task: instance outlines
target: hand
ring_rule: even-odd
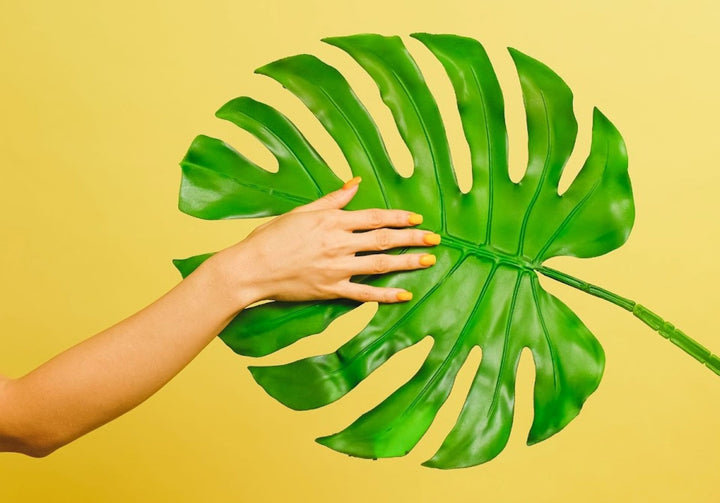
[[[230,279],[230,292],[241,292],[245,305],[264,299],[295,301],[344,297],[363,302],[375,301],[388,303],[411,300],[412,293],[396,288],[384,288],[350,282],[351,276],[430,267],[436,260],[432,254],[408,253],[399,255],[376,253],[357,256],[358,251],[383,251],[391,248],[437,245],[440,241],[440,235],[418,229],[400,229],[421,223],[422,216],[403,210],[373,209],[349,211],[340,209],[348,204],[359,188],[360,178],[355,177],[342,188],[312,202],[296,208],[256,228],[245,240],[216,254],[217,259],[224,261],[223,269]]]

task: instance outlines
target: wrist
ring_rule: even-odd
[[[217,293],[220,302],[224,304],[233,314],[264,298],[259,281],[253,273],[251,260],[246,249],[241,246],[237,245],[218,252],[208,259],[202,266],[206,266],[207,272],[214,289]]]

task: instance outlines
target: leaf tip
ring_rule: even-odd
[[[532,429],[531,429],[526,440],[526,445],[531,446],[539,443],[547,439],[552,436],[554,432],[547,433],[543,435],[537,433]]]
[[[265,75],[269,75],[269,68],[273,63],[271,62],[256,68],[253,72],[254,74]]]
[[[349,36],[337,36],[325,37],[321,38],[322,42],[335,47],[345,50],[348,46],[351,39],[359,37],[359,35],[351,35]]]
[[[248,102],[253,102],[252,98],[241,96],[232,99],[221,106],[215,113],[215,117],[223,119],[226,119],[232,112],[242,108]]]
[[[323,37],[319,40],[322,42],[331,45],[335,45],[335,44],[337,40],[338,39],[342,37],[337,37],[332,36],[328,37]]]
[[[319,444],[329,448],[334,449],[332,439],[334,435],[325,435],[327,436],[316,437],[315,442]]]
[[[616,131],[616,129],[613,124],[605,114],[600,111],[598,107],[594,106],[593,109],[593,124],[597,124],[605,127],[606,128],[611,128]]]
[[[520,67],[536,65],[540,69],[544,69],[552,71],[546,65],[532,57],[515,48],[511,47],[507,47],[507,49],[516,67],[516,68],[520,69]]]
[[[519,50],[509,46],[507,49],[518,72],[529,71],[540,69],[544,69],[548,68],[544,64]]]
[[[409,35],[410,37],[420,41],[424,43],[423,39],[427,39],[433,36],[429,33],[425,32],[414,32]]]
[[[247,367],[254,381],[263,388],[267,390],[263,384],[262,375],[262,366],[255,366],[251,365]]]
[[[526,55],[517,49],[513,47],[507,47],[507,49],[513,59],[517,57],[527,56]]]
[[[611,120],[596,107],[593,107],[593,133],[596,131],[605,137],[613,139],[617,147],[618,152],[621,157],[625,159],[625,169],[627,169],[627,152],[624,140],[620,132]]]
[[[475,466],[485,461],[478,462],[474,462],[467,460],[456,459],[451,457],[445,456],[438,452],[431,458],[421,463],[422,466],[430,468],[446,470],[464,468]]]
[[[607,117],[601,112],[597,106],[593,106],[593,120],[602,119],[606,119],[607,121]]]
[[[421,466],[431,468],[442,468],[437,465],[437,464],[434,457],[433,457],[421,463]]]

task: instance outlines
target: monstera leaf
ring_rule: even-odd
[[[720,359],[641,305],[543,265],[544,260],[559,255],[594,258],[624,244],[635,219],[625,143],[617,129],[599,110],[594,109],[590,152],[581,170],[564,194],[558,195],[558,181],[575,144],[577,129],[570,89],[550,68],[516,50],[509,49],[521,82],[527,120],[528,164],[521,182],[513,183],[508,174],[508,150],[502,93],[486,52],[477,40],[451,35],[414,34],[442,63],[453,85],[472,163],[472,189],[465,194],[459,190],[441,115],[422,74],[400,38],[367,34],[323,40],[351,55],[375,81],[414,160],[413,176],[403,177],[394,169],[375,123],[344,77],[334,68],[311,55],[302,54],[275,61],[255,71],[278,81],[303,101],[339,145],[355,175],[363,176],[363,185],[346,209],[378,207],[411,209],[425,215],[423,227],[442,235],[442,243],[434,249],[438,261],[432,268],[356,278],[371,285],[406,287],[416,295],[409,303],[380,305],[370,323],[337,351],[284,365],[251,367],[252,376],[272,397],[296,410],[318,408],[342,397],[394,354],[430,335],[435,343],[419,371],[389,397],[339,433],[318,439],[321,444],[354,456],[373,458],[406,455],[423,436],[450,392],[457,374],[473,347],[482,347],[482,360],[456,424],[427,466],[449,468],[477,465],[495,457],[506,445],[512,424],[516,372],[522,348],[530,348],[535,366],[534,419],[527,441],[532,445],[558,432],[573,419],[600,382],[604,366],[604,350],[580,319],[562,302],[539,286],[538,272],[612,302],[634,314],[719,374]],[[205,219],[246,218],[280,214],[340,187],[342,183],[289,119],[268,105],[243,96],[224,105],[216,114],[253,134],[276,156],[280,168],[274,173],[261,168],[219,139],[197,136],[182,162],[181,211]],[[302,303],[270,302],[241,311],[220,336],[236,353],[263,356],[325,329],[332,320],[359,306],[357,302],[341,299]],[[209,254],[174,261],[184,276],[190,274]]]

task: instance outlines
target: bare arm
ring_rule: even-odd
[[[0,451],[13,451],[35,456],[43,456],[135,407],[156,392],[189,363],[227,324],[240,310],[261,299],[300,300],[346,297],[362,301],[396,302],[407,300],[407,293],[399,289],[375,287],[349,282],[352,275],[429,267],[434,261],[417,254],[390,255],[380,254],[356,256],[355,251],[380,250],[402,246],[426,246],[439,241],[427,238],[429,233],[418,229],[388,229],[383,227],[407,227],[418,223],[404,210],[374,210],[344,211],[340,209],[349,202],[357,190],[357,182],[279,217],[257,228],[243,241],[216,254],[163,296],[137,313],[60,354],[18,380],[0,377]]]
[[[18,451],[37,456],[42,456],[118,416],[142,402],[170,380],[216,336],[233,316],[234,307],[222,295],[218,283],[219,269],[217,263],[208,263],[149,306],[89,339],[67,350],[20,379],[6,381],[0,391],[0,450]]]

